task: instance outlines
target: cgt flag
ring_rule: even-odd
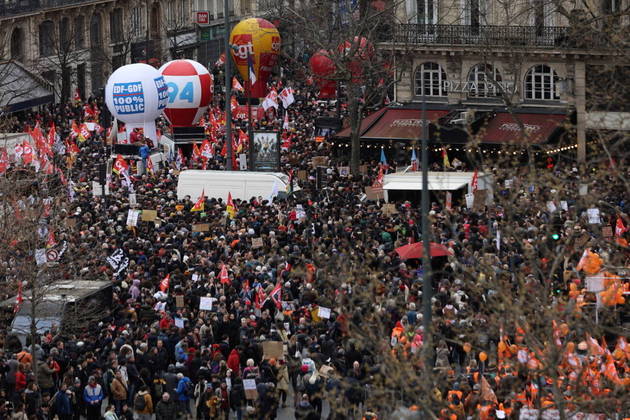
[[[204,211],[205,207],[205,189],[203,189],[201,195],[193,206],[190,211],[193,212],[200,212]]]
[[[222,264],[222,267],[219,275],[220,283],[223,284],[230,285],[231,283],[231,281],[228,274],[227,268],[225,264]]]
[[[236,217],[237,209],[235,204],[234,203],[230,192],[229,191],[227,200],[226,211],[230,219],[234,219]]]
[[[170,273],[169,273],[161,280],[160,285],[159,287],[162,292],[166,293],[170,286]]]

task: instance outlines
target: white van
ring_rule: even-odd
[[[194,202],[203,192],[207,198],[222,198],[225,202],[230,192],[233,199],[249,200],[253,197],[261,197],[268,200],[273,193],[284,192],[288,190],[289,179],[288,175],[277,172],[222,171],[202,170],[184,170],[179,175],[177,190],[177,196],[180,200],[189,195]],[[294,182],[294,190],[298,189]]]

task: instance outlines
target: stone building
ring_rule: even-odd
[[[183,57],[192,58],[196,57],[197,37],[192,21],[192,0],[5,0],[0,5],[0,53],[3,61],[15,62],[35,75],[43,77],[53,89],[57,100],[71,97],[77,89],[83,98],[102,89],[110,72],[122,65],[133,62],[146,62],[156,65],[170,59]]]

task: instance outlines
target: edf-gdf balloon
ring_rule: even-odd
[[[159,69],[168,87],[168,103],[163,113],[173,126],[194,126],[206,111],[212,99],[213,87],[213,77],[206,68],[197,61],[182,59],[168,62]]]
[[[123,66],[117,69],[109,78],[105,90],[105,98],[106,104],[112,115],[124,122],[128,134],[135,128],[143,128],[146,137],[156,140],[155,120],[167,106],[168,96],[168,90],[163,77],[155,68],[146,64],[137,63]]]
[[[250,18],[240,22],[233,28],[230,37],[231,54],[240,74],[247,85],[251,85],[250,96],[255,97],[264,97],[267,93],[267,81],[272,70],[276,63],[281,44],[281,39],[278,31],[273,24],[264,19],[258,18]]]

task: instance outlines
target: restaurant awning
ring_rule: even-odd
[[[481,143],[514,144],[521,144],[526,142],[530,144],[539,144],[547,142],[554,132],[562,127],[567,118],[566,114],[550,114],[516,113],[500,112],[490,119],[486,126],[481,129],[486,131],[482,135]]]
[[[374,123],[376,121],[387,111],[387,108],[383,108],[363,118],[360,125],[359,134],[360,136],[366,132]],[[349,138],[351,135],[351,127],[346,127],[336,134],[335,137],[345,138]]]
[[[393,108],[388,110],[361,137],[362,140],[419,140],[421,136],[422,128],[425,124],[430,124],[436,121],[441,117],[447,114],[448,110],[427,110],[425,116],[420,109],[397,109]]]
[[[15,62],[5,62],[0,64],[0,82],[3,88],[0,94],[0,109],[10,113],[28,109],[54,101],[54,95],[44,80],[33,74],[28,71],[19,64]]]

